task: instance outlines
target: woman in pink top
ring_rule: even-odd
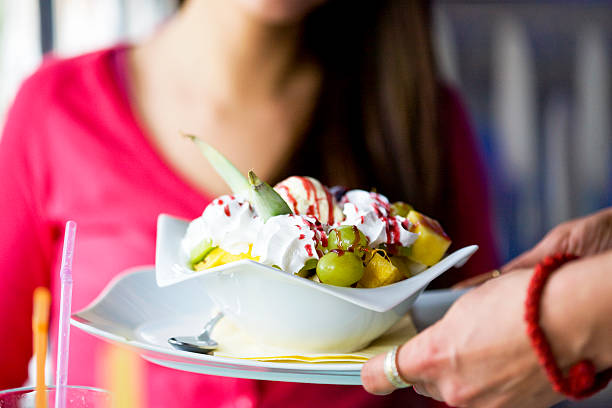
[[[0,144],[0,180],[2,225],[0,267],[0,389],[19,386],[26,378],[31,349],[30,323],[32,291],[38,285],[50,286],[54,294],[53,315],[58,314],[58,272],[64,222],[74,218],[79,226],[74,263],[74,311],[90,303],[114,276],[130,267],[154,263],[156,216],[163,212],[187,218],[198,217],[210,199],[228,190],[190,143],[179,137],[179,130],[199,135],[222,151],[243,171],[253,168],[272,184],[291,174],[311,175],[330,185],[367,188],[374,187],[394,200],[402,199],[440,220],[458,247],[477,242],[482,248],[464,269],[450,273],[436,285],[446,285],[496,266],[483,172],[465,115],[455,94],[437,84],[429,37],[428,5],[418,1],[349,2],[234,0],[191,0],[151,40],[134,47],[118,47],[67,60],[49,60],[22,86],[9,115]],[[191,374],[143,362],[145,406],[285,407],[289,406],[384,407],[410,402],[411,406],[436,406],[407,390],[384,397],[368,395],[361,387],[265,382]],[[71,332],[70,382],[75,384],[100,386],[100,367],[107,344],[77,330]],[[51,340],[57,336],[54,322]]]

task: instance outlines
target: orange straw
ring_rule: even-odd
[[[49,312],[51,297],[49,289],[45,287],[37,287],[34,292],[32,325],[34,342],[34,353],[36,360],[36,391],[35,398],[36,408],[47,408],[47,403],[45,385],[45,367],[47,347],[47,341],[49,321]]]
[[[105,362],[104,366],[100,367],[100,373],[103,377],[105,386],[113,395],[112,408],[139,408],[147,405],[143,400],[144,395],[140,390],[143,379],[142,376],[141,361],[139,356],[131,350],[121,346],[109,345],[105,354]]]

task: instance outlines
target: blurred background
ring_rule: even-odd
[[[442,76],[460,90],[473,121],[489,171],[496,217],[497,242],[504,261],[536,243],[549,228],[563,221],[610,205],[612,194],[611,99],[612,3],[605,1],[524,1],[518,2],[434,1],[434,37]],[[147,35],[176,9],[176,0],[0,0],[0,124],[22,79],[33,71],[47,52],[68,56],[111,45],[119,41],[134,41]]]
[[[470,113],[488,170],[497,229],[497,245],[504,261],[532,246],[551,228],[561,222],[610,205],[612,201],[612,61],[612,3],[607,1],[446,1],[433,2],[435,44],[441,76],[459,90]],[[135,41],[149,34],[176,9],[177,0],[0,0],[0,125],[22,80],[39,65],[44,54],[51,52],[61,56],[70,56],[118,43]],[[589,407],[609,407],[612,390],[609,386],[608,391],[590,402]]]

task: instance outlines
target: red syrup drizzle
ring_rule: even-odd
[[[324,189],[328,206],[328,224],[330,225],[334,224],[334,202],[332,195],[326,187],[324,187]]]
[[[379,194],[372,192],[370,193],[370,197],[386,210],[388,212],[390,208],[390,204],[386,202],[380,198]]]
[[[374,209],[378,218],[385,224],[385,231],[387,239],[387,243],[391,243],[392,241],[391,233],[389,222],[390,220],[384,216],[377,204],[372,203],[372,206]],[[375,201],[379,202],[381,201],[374,196],[375,193],[370,193],[371,195],[375,200]],[[363,220],[363,215],[362,218]]]
[[[377,216],[382,220],[386,219],[384,215],[376,204],[372,203],[372,207],[373,207],[375,211]]]
[[[275,187],[284,191],[289,201],[289,203],[293,208],[293,212],[294,214],[298,214],[297,205],[297,201],[293,195],[290,192],[289,188],[285,185],[280,184]]]
[[[313,251],[312,246],[311,244],[307,244],[305,245],[305,249],[307,252],[308,256],[312,257],[313,255]]]
[[[314,217],[318,217],[317,213],[316,215],[315,212],[315,208],[313,204],[309,205],[306,211],[306,215]]]
[[[318,225],[308,222],[308,224],[315,233],[314,240],[319,242],[321,245],[321,247],[327,247],[328,241],[327,235],[324,230],[321,224]],[[320,258],[324,255],[321,249],[320,250],[318,244],[315,248],[318,257]]]
[[[352,244],[346,249],[350,252],[354,252],[354,250],[358,247],[359,243],[360,234],[359,230],[356,226],[352,225],[351,224],[352,231],[353,229],[354,237]],[[337,239],[338,243],[342,241],[342,234],[340,229],[336,229]]]
[[[311,197],[314,197],[314,202],[315,204],[308,207],[306,215],[312,216],[317,219],[319,219],[320,213],[318,198],[316,194],[316,189],[314,185],[308,178],[296,176],[302,183],[305,190],[307,194],[307,199],[311,201]]]
[[[369,194],[376,203],[372,203],[372,206],[374,209],[378,218],[385,223],[385,230],[387,238],[387,244],[391,245],[395,244],[399,244],[400,234],[400,226],[397,220],[393,217],[386,217],[382,212],[379,207],[379,205],[384,208],[387,213],[388,213],[390,209],[390,205],[380,198],[378,194],[373,192]],[[361,218],[363,224],[363,215]]]
[[[224,203],[225,202],[221,199],[218,199],[217,202],[218,205],[223,205]]]
[[[299,240],[305,239],[305,234],[300,234],[299,236]]]
[[[400,225],[395,217],[390,217],[387,221],[387,244],[400,244]]]
[[[359,229],[355,226],[353,225],[352,227],[354,235],[354,238],[352,244],[348,247],[349,251],[354,252],[357,247],[359,246],[360,239],[360,233]]]
[[[404,219],[401,224],[403,228],[409,231],[414,232],[410,230],[413,228],[414,228],[414,224],[411,223],[408,219]]]
[[[231,215],[229,207],[229,204],[226,204],[224,207],[224,212],[227,217],[230,217]]]
[[[323,229],[321,228],[322,229],[318,230],[319,232],[321,244],[323,247],[327,247],[328,245],[328,239],[327,235]]]
[[[326,234],[321,223],[319,222],[313,223],[309,221],[304,219],[304,221],[307,225],[314,233],[313,240],[316,244],[318,240],[324,248],[328,245],[328,239]],[[319,257],[323,256],[323,252],[316,247],[316,252]],[[301,226],[297,225],[299,229],[301,229]],[[300,240],[303,235],[304,234],[300,235]],[[316,236],[318,232],[318,237]]]

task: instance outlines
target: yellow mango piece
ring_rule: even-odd
[[[426,269],[427,269],[427,266],[413,261],[408,258],[404,256],[392,256],[390,259],[391,263],[398,268],[399,271],[403,274],[405,278],[409,278],[416,275]]]
[[[405,279],[405,277],[401,271],[386,257],[382,255],[377,251],[375,251],[366,256],[366,263],[363,276],[358,282],[357,287],[364,288],[371,288],[388,285],[399,281]]]
[[[428,266],[430,266],[438,262],[444,255],[451,243],[451,241],[437,221],[426,216],[416,211],[412,210],[408,214],[406,218],[413,224],[412,232],[420,235],[411,247],[411,252],[406,256],[413,261]]]
[[[237,261],[245,259],[249,259],[257,261],[259,260],[259,257],[253,257],[251,254],[251,246],[249,246],[249,252],[235,255],[228,252],[218,247],[212,250],[204,259],[193,267],[197,271],[208,269],[218,266]]]

